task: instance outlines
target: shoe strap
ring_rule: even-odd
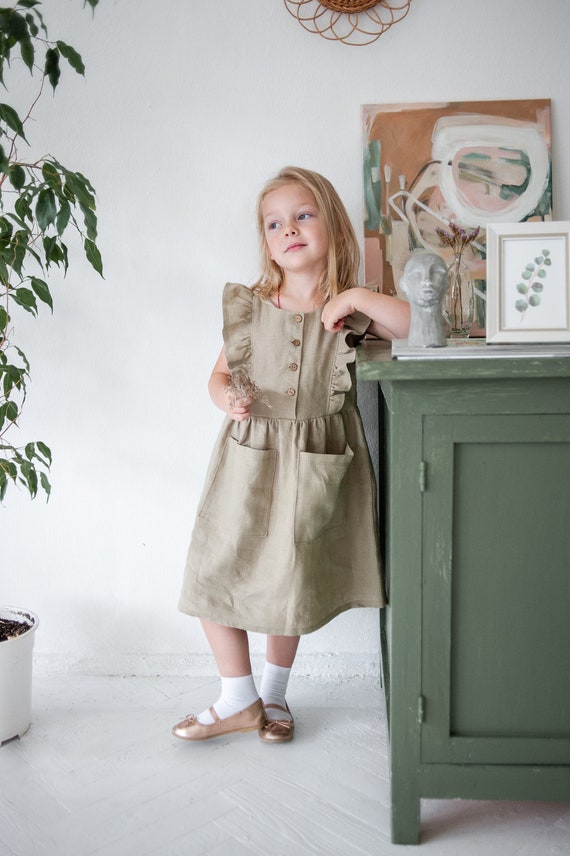
[[[209,712],[213,718],[216,723],[222,722],[221,721],[221,720],[214,708],[212,705],[209,709]]]
[[[283,707],[283,706],[276,704],[268,704],[264,705],[266,709],[276,709],[289,714],[290,715],[292,714],[291,713],[288,707],[288,706]]]

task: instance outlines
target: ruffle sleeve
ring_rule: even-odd
[[[343,408],[345,394],[351,390],[353,383],[353,374],[349,367],[355,362],[356,356],[355,348],[364,337],[371,321],[368,316],[360,312],[356,312],[344,318],[344,327],[338,334],[338,344],[331,382],[330,399],[330,413],[338,412]]]
[[[248,374],[251,362],[251,337],[253,310],[253,292],[247,286],[236,283],[225,283],[222,300],[223,314],[223,334],[225,354],[230,371]]]

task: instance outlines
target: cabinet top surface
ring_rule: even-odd
[[[463,378],[467,379],[520,378],[570,378],[570,356],[558,356],[538,357],[531,354],[521,357],[437,358],[432,357],[407,359],[392,359],[391,342],[370,339],[363,342],[357,353],[357,375],[360,380],[381,382],[394,381],[441,380]]]

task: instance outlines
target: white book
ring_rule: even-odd
[[[396,359],[462,359],[499,358],[534,358],[570,356],[570,344],[487,344],[485,339],[448,339],[445,347],[420,347],[408,345],[407,339],[397,339],[392,341],[392,357]]]

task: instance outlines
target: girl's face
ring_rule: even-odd
[[[326,268],[329,245],[328,233],[325,221],[318,207],[313,193],[301,184],[290,183],[270,192],[263,198],[262,209],[264,233],[270,256],[287,274],[300,274],[312,276],[317,282]]]

